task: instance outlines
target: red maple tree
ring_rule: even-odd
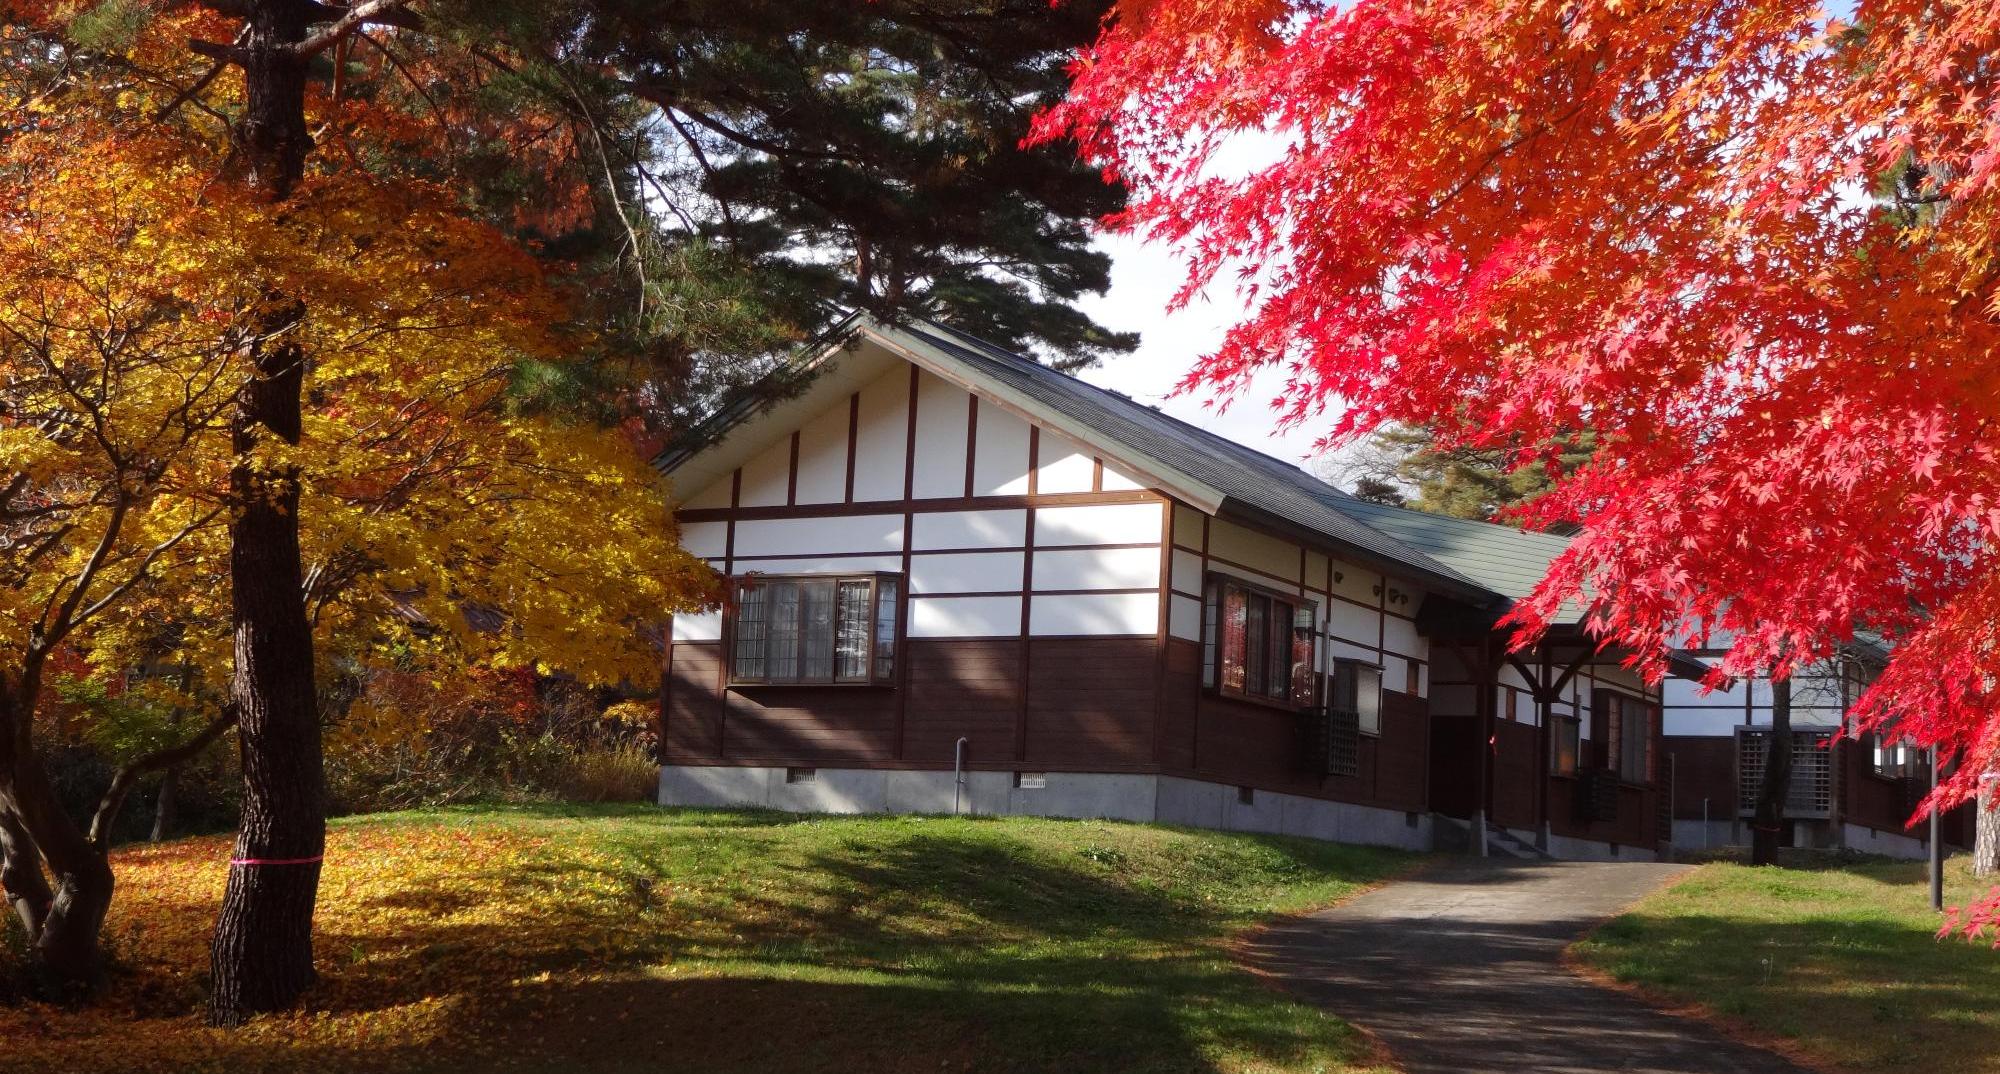
[[[1525,512],[1530,523],[1577,522],[1583,531],[1517,618],[1530,637],[1566,597],[1586,600],[1592,625],[1655,671],[1691,624],[1732,642],[1717,675],[1785,674],[1867,629],[1893,643],[1890,666],[1857,706],[1860,730],[1892,729],[1959,762],[1936,801],[1963,802],[2000,758],[2000,291],[2000,5],[1861,0],[1845,19],[1785,0],[1355,0],[1128,0],[1075,67],[1071,97],[1041,117],[1037,138],[1069,137],[1135,195],[1118,226],[1183,249],[1191,265],[1182,300],[1232,277],[1247,312],[1183,386],[1231,394],[1262,366],[1287,370],[1282,421],[1327,421],[1329,444],[1392,421],[1432,428],[1443,445],[1504,449],[1520,466],[1545,465],[1565,432],[1594,429],[1600,450]],[[1236,175],[1216,157],[1250,135],[1284,143],[1278,160]]]

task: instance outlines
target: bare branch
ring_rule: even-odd
[[[146,773],[180,764],[198,755],[237,723],[239,710],[234,701],[224,704],[220,714],[192,738],[178,745],[151,752],[121,767],[116,773],[94,812],[88,834],[89,841],[101,852],[107,849],[110,828],[137,779]]]
[[[419,24],[415,15],[405,10],[409,0],[366,0],[346,9],[344,14],[320,30],[291,47],[291,52],[300,57],[310,57],[326,50],[369,23],[400,26],[413,28]]]

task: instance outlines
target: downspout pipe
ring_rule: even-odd
[[[968,737],[960,736],[956,741],[954,748],[954,803],[953,812],[955,816],[961,813],[965,783],[965,772],[964,765],[966,752],[969,742]]]

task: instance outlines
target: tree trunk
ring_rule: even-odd
[[[30,945],[37,943],[55,897],[42,871],[40,853],[17,814],[10,809],[0,809],[0,882]]]
[[[230,474],[237,511],[231,526],[231,570],[235,635],[232,698],[239,709],[239,741],[244,787],[240,828],[211,949],[213,980],[210,1019],[216,1025],[238,1025],[252,1014],[291,1008],[313,982],[312,920],[325,838],[324,774],[314,680],[312,639],[304,605],[298,519],[298,472],[261,466],[252,450],[268,436],[296,445],[301,437],[305,352],[284,334],[305,316],[302,304],[275,295],[257,322],[253,357],[257,375],[240,393],[233,433],[237,461]],[[244,33],[246,110],[237,135],[245,182],[274,202],[290,195],[312,145],[304,120],[305,61],[290,49],[305,37],[311,7],[286,0],[264,0],[253,5]]]
[[[27,925],[34,968],[58,999],[66,999],[95,987],[103,975],[99,935],[113,896],[113,875],[106,858],[89,840],[66,811],[31,744],[29,719],[39,695],[39,671],[31,671],[12,689],[0,689],[0,795],[0,846],[5,846],[5,885],[18,917]]]
[[[1793,755],[1793,738],[1791,728],[1791,683],[1788,677],[1772,681],[1773,701],[1772,724],[1767,740],[1764,771],[1753,819],[1752,864],[1762,866],[1775,865],[1777,861],[1791,779]]]
[[[1973,862],[1973,874],[1979,877],[1989,877],[2000,873],[2000,769],[1986,773],[1982,778],[1977,806],[1975,848]]]
[[[155,843],[163,841],[172,826],[180,765],[173,765],[164,771],[155,805],[153,818],[148,841]]]

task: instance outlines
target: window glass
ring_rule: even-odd
[[[1618,768],[1621,777],[1628,782],[1642,783],[1650,780],[1650,756],[1652,707],[1633,698],[1614,694],[1609,696],[1613,704],[1612,714],[1616,721],[1619,751]]]
[[[763,676],[766,657],[767,623],[766,619],[768,587],[759,585],[743,584],[738,591],[734,645],[735,673],[736,678],[759,678]]]
[[[1233,586],[1222,586],[1222,621],[1220,631],[1221,648],[1220,659],[1220,688],[1226,692],[1241,692],[1245,689],[1244,668],[1247,625],[1247,593]]]
[[[879,681],[888,681],[894,677],[896,636],[900,612],[900,587],[897,579],[885,577],[879,580],[875,623],[874,674]]]
[[[1209,581],[1204,592],[1203,683],[1226,693],[1306,707],[1313,705],[1316,691],[1314,622],[1317,614],[1315,605],[1286,599],[1227,582]]]
[[[1310,614],[1302,610],[1294,613],[1289,674],[1293,704],[1303,708],[1313,706],[1315,689],[1315,647]]]
[[[1245,693],[1255,696],[1266,696],[1268,691],[1267,681],[1268,665],[1268,635],[1271,601],[1264,594],[1246,594],[1247,609],[1245,633],[1246,644],[1243,657],[1242,688]]]
[[[1379,734],[1382,726],[1381,696],[1382,692],[1382,672],[1379,667],[1362,663],[1356,663],[1356,680],[1355,703],[1361,729],[1364,734]]]
[[[797,680],[800,676],[800,585],[794,581],[774,581],[769,584],[769,617],[770,621],[767,666],[763,678],[778,681]]]
[[[1202,627],[1203,650],[1202,661],[1202,686],[1212,688],[1216,685],[1216,676],[1218,645],[1218,629],[1220,618],[1220,586],[1211,580],[1204,588],[1203,622]]]
[[[1580,740],[1580,720],[1573,716],[1556,715],[1552,717],[1551,728],[1552,769],[1556,774],[1573,775],[1577,771]]]
[[[740,682],[844,682],[891,681],[894,673],[895,641],[900,622],[899,579],[887,576],[748,578],[739,583],[729,636],[733,647],[730,665],[733,679]]]
[[[1354,713],[1361,731],[1367,734],[1379,734],[1381,729],[1381,703],[1382,673],[1379,667],[1356,660],[1339,660],[1335,662],[1332,708]]]
[[[871,583],[866,580],[843,580],[838,583],[836,607],[837,615],[834,643],[834,653],[837,678],[850,681],[864,679],[869,675],[869,647],[873,625],[871,621]]]

